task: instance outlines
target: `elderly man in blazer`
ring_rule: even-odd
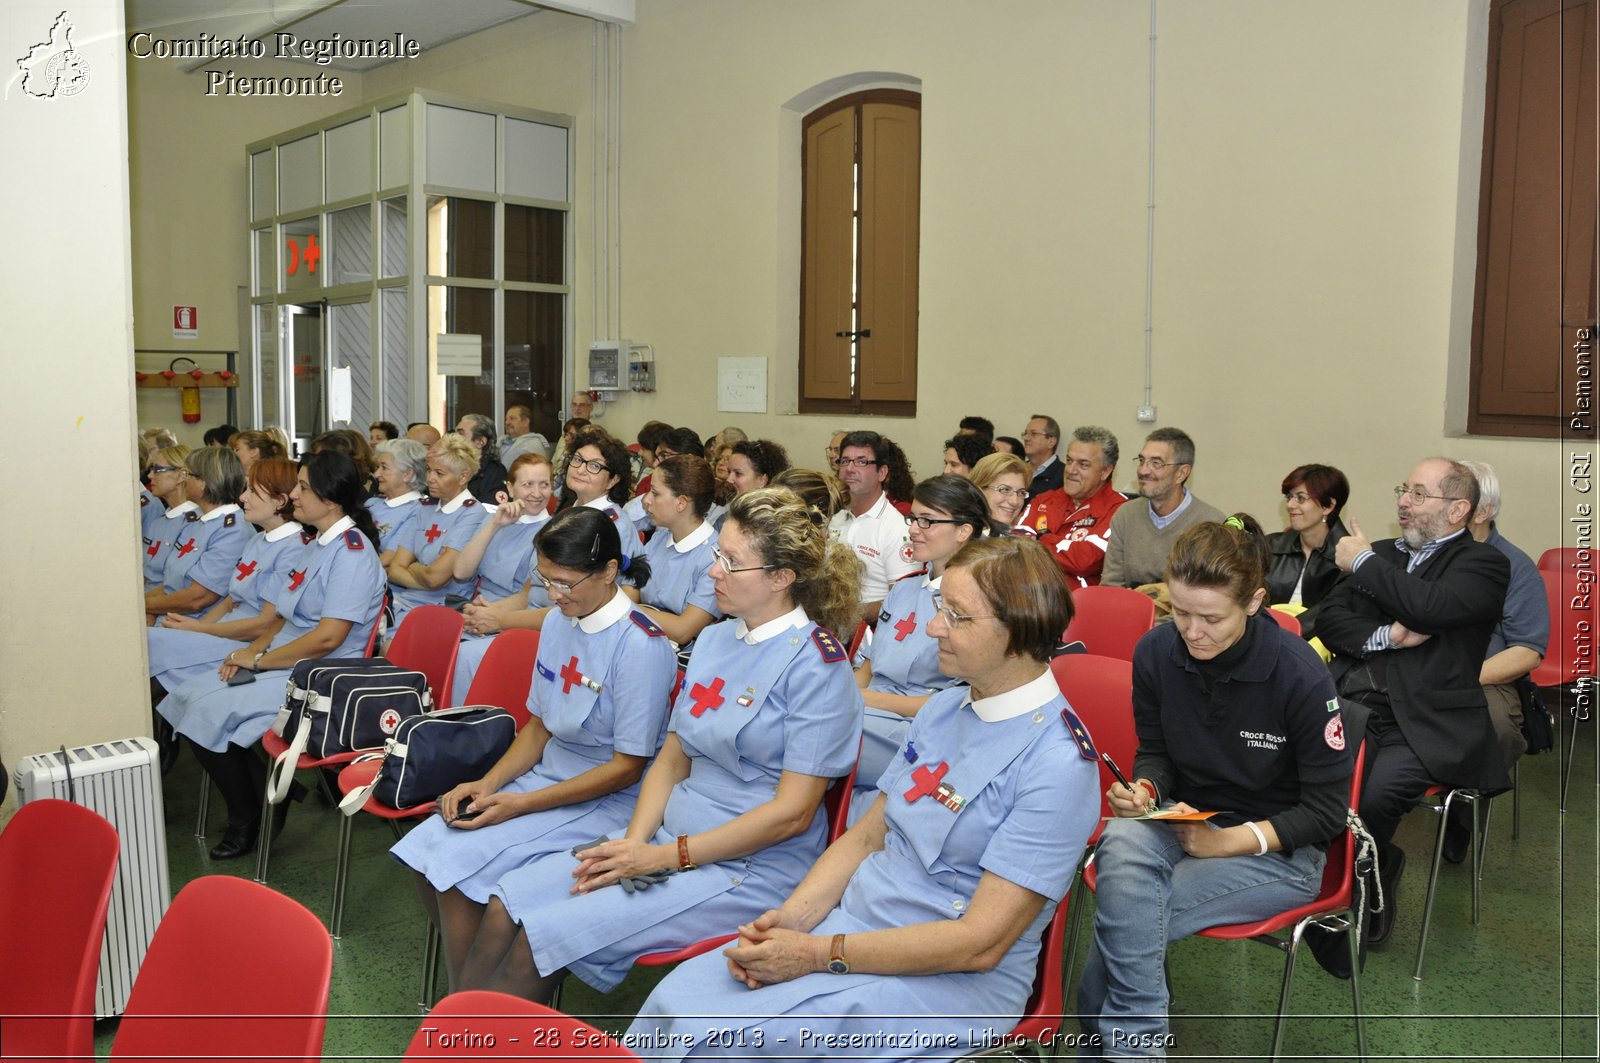
[[[1467,525],[1480,503],[1477,482],[1468,469],[1444,458],[1431,458],[1419,463],[1395,490],[1401,539],[1371,544],[1352,519],[1352,533],[1337,544],[1336,563],[1350,574],[1324,601],[1318,623],[1319,636],[1336,655],[1330,666],[1341,696],[1365,703],[1371,710],[1367,733],[1367,772],[1359,811],[1378,843],[1386,908],[1373,918],[1370,942],[1381,945],[1393,927],[1394,897],[1405,856],[1391,841],[1401,818],[1432,783],[1494,791],[1511,785],[1478,677],[1493,630],[1500,617],[1509,581],[1509,565],[1502,553],[1468,534]]]

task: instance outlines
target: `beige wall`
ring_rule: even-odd
[[[122,8],[119,2],[72,5],[73,44],[88,62],[89,80],[80,93],[49,99],[30,98],[10,74],[0,108],[0,136],[6,159],[0,170],[0,199],[8,204],[0,279],[0,306],[5,322],[6,386],[0,389],[0,418],[13,442],[0,465],[0,486],[11,524],[5,588],[0,606],[0,752],[10,768],[25,755],[147,732],[148,722],[134,480],[133,425],[125,106],[121,43]],[[0,19],[0,54],[12,60],[47,38],[58,9],[35,6]]]
[[[1032,411],[1112,427],[1131,457],[1145,431],[1133,415],[1143,396],[1149,6],[1120,0],[1005,0],[979,7],[950,0],[663,0],[639,6],[638,23],[622,33],[622,336],[656,347],[660,391],[615,402],[604,420],[622,435],[652,416],[707,431],[731,422],[781,441],[803,462],[816,461],[828,429],[867,421],[789,415],[795,368],[797,111],[784,105],[831,79],[884,74],[920,80],[924,96],[920,417],[874,423],[901,442],[922,474],[938,471],[939,445],[963,413],[984,413],[1015,434]],[[1312,459],[1342,466],[1356,487],[1349,511],[1374,535],[1393,532],[1390,486],[1431,451],[1494,462],[1507,486],[1506,532],[1532,550],[1555,543],[1562,528],[1560,445],[1454,436],[1447,430],[1446,385],[1459,392],[1470,301],[1482,68],[1483,0],[1353,1],[1334,6],[1302,0],[1211,0],[1161,4],[1157,27],[1155,153],[1158,204],[1154,267],[1154,397],[1161,423],[1187,428],[1200,446],[1195,488],[1212,503],[1280,521],[1276,484],[1291,466]],[[213,124],[198,163],[135,152],[138,306],[164,328],[176,293],[210,286],[206,299],[227,300],[244,276],[243,143],[312,117],[237,100],[210,111],[182,87],[147,88],[134,71],[135,143],[162,135],[157,119],[196,114]],[[368,74],[359,85],[367,99],[417,85],[575,116],[576,350],[592,339],[589,179],[593,27],[579,18],[543,13]],[[768,415],[714,412],[715,358],[728,354],[769,357],[773,384]],[[192,206],[205,211],[215,242],[176,248],[157,222]]]

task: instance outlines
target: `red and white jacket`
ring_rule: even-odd
[[[1114,489],[1109,478],[1098,491],[1081,504],[1076,503],[1061,489],[1050,490],[1032,499],[1016,525],[1016,529],[1035,536],[1048,547],[1073,586],[1092,586],[1098,584],[1104,563],[1112,516],[1127,499]]]

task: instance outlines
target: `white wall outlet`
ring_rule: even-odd
[[[1136,411],[1136,419],[1140,422],[1145,423],[1154,422],[1156,419],[1156,407],[1152,405],[1140,405]]]

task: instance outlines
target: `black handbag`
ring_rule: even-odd
[[[1555,743],[1555,721],[1553,715],[1545,704],[1537,687],[1527,675],[1513,681],[1521,702],[1522,710],[1521,730],[1527,743],[1526,754],[1538,754],[1553,750]]]
[[[512,744],[517,730],[514,718],[503,709],[489,706],[466,706],[441,710],[403,720],[380,754],[370,754],[357,760],[381,758],[374,781],[349,793],[340,801],[341,810],[347,815],[355,815],[370,797],[393,808],[407,808],[429,802],[464,782],[479,779],[488,772]]]

